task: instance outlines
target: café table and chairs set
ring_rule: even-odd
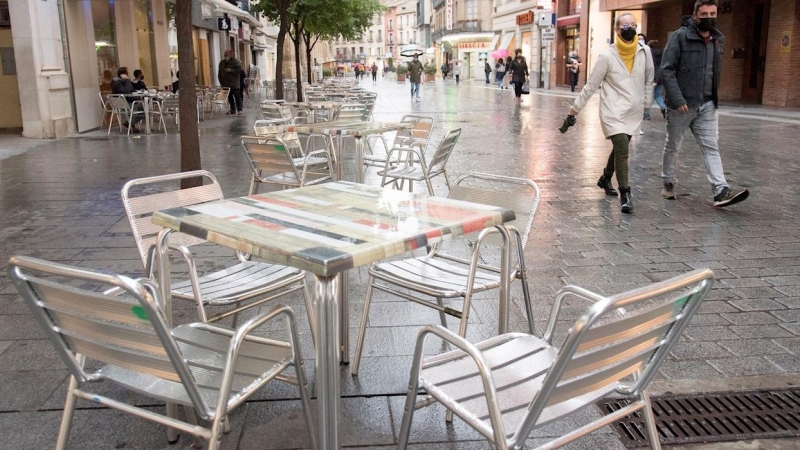
[[[341,447],[340,363],[349,363],[349,271],[367,266],[369,277],[351,374],[358,375],[373,292],[377,290],[438,310],[441,324],[424,326],[417,337],[398,447],[408,446],[415,410],[439,403],[447,408],[446,421],[457,416],[499,449],[521,448],[534,429],[564,417],[610,394],[630,398],[630,405],[546,444],[548,449],[563,445],[641,409],[652,448],[660,448],[646,388],[711,287],[714,274],[706,268],[608,298],[571,285],[558,292],[543,334],[535,331],[533,310],[545,300],[531,298],[523,257],[541,195],[535,181],[482,173],[462,174],[451,183],[444,166],[456,146],[461,130],[448,131],[439,143],[432,141],[433,118],[408,115],[398,122],[340,121],[296,123],[284,116],[285,104],[270,103],[280,116],[255,123],[255,136],[241,138],[253,173],[249,196],[225,199],[215,176],[205,170],[131,180],[122,188],[122,198],[144,270],[144,278],[135,279],[19,256],[12,257],[9,270],[14,283],[55,346],[72,375],[56,448],[66,448],[77,399],[83,399],[166,425],[171,442],[183,431],[215,450],[230,427],[226,417],[271,380],[297,385],[311,448],[336,449]],[[312,419],[307,378],[292,308],[279,305],[239,323],[240,313],[298,292],[304,297],[315,353],[317,420]],[[496,289],[498,301],[497,336],[476,344],[465,339],[473,295]],[[205,241],[235,250],[238,259],[224,269],[200,275],[190,247]],[[165,414],[127,404],[91,388],[104,380],[167,403]],[[576,320],[562,342],[553,342],[565,297],[587,300],[587,311]],[[520,279],[528,332],[515,334],[508,331],[511,304],[510,284]],[[194,302],[198,322],[175,326],[172,319],[172,298]],[[344,181],[340,160],[351,147],[356,154],[355,182]],[[451,351],[426,357],[423,349],[431,336],[448,343]],[[283,318],[288,333],[280,339],[256,329]],[[173,280],[171,254],[189,267],[189,280]],[[446,197],[435,196],[430,178],[442,174],[450,191]],[[382,187],[362,184],[368,167],[379,167]],[[429,195],[388,188],[426,181]],[[387,155],[365,154],[366,141],[382,142]],[[260,183],[273,183],[287,189],[257,194]],[[181,180],[200,178],[204,183],[185,189],[176,188]],[[461,321],[457,335],[447,328],[447,314]],[[223,311],[210,317],[208,306],[223,307]],[[389,147],[382,134],[397,132]],[[461,310],[443,303],[461,299]],[[420,249],[424,254],[395,258]],[[185,421],[179,420],[178,407],[183,406]],[[211,425],[198,424],[197,415]]]

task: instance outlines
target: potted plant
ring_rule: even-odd
[[[402,82],[406,81],[405,80],[407,72],[408,74],[408,69],[406,65],[402,64],[396,67],[397,81]]]
[[[437,71],[437,70],[434,64],[430,63],[426,63],[423,67],[423,72],[425,75],[425,81],[428,82],[434,82],[435,80],[435,75]]]

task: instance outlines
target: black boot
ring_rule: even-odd
[[[631,197],[630,188],[620,188],[620,194],[621,212],[628,214],[632,212],[634,208]]]
[[[604,189],[606,195],[612,196],[616,196],[618,195],[617,191],[613,187],[611,182],[611,178],[606,176],[604,173],[597,182],[597,186]]]

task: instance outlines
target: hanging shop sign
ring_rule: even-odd
[[[457,45],[459,49],[486,49],[490,43],[488,42],[459,42]]]
[[[230,31],[231,29],[231,19],[229,18],[222,17],[218,18],[218,30],[223,31]]]
[[[446,0],[446,29],[448,30],[452,30],[453,26],[453,0]]]
[[[518,26],[523,25],[532,24],[534,21],[534,14],[531,10],[527,12],[522,14],[517,15],[516,18],[516,23]]]

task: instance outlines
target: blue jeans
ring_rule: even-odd
[[[419,98],[420,87],[420,83],[418,82],[411,82],[411,96],[412,98],[416,96],[416,98]]]
[[[664,87],[661,83],[654,87],[654,100],[662,111],[666,109],[665,101],[663,95],[664,91]]]
[[[664,182],[677,183],[677,165],[678,155],[686,130],[690,128],[702,152],[708,179],[712,186],[712,193],[715,197],[728,185],[725,178],[718,143],[719,136],[718,127],[718,112],[712,100],[686,113],[681,113],[674,109],[669,109],[667,113],[667,134],[662,163],[662,172],[661,177]]]
[[[496,83],[499,88],[502,88],[504,75],[505,75],[505,72],[500,72],[496,73]]]

